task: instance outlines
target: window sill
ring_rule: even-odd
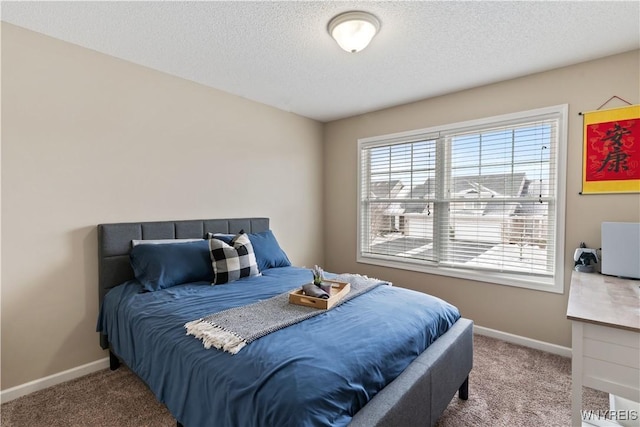
[[[389,259],[383,256],[378,257],[374,256],[365,256],[359,255],[356,261],[360,263],[393,268],[424,273],[450,277],[483,282],[499,285],[508,286],[561,294],[564,293],[564,284],[562,278],[558,278],[554,281],[552,277],[545,278],[530,276],[513,274],[492,272],[488,272],[441,267],[433,267],[417,262],[413,262],[409,261],[401,262]]]

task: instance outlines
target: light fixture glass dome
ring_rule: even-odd
[[[358,11],[349,11],[336,16],[329,22],[328,27],[329,34],[333,37],[341,48],[350,53],[356,53],[367,47],[380,28],[380,22],[376,17],[366,12]]]

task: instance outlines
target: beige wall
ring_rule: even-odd
[[[322,145],[323,129],[320,123],[218,91],[3,23],[2,34],[2,295],[1,305],[2,390],[104,358],[95,329],[98,310],[97,291],[97,224],[105,222],[255,216],[270,216],[275,234],[295,265],[322,264],[322,211],[319,199],[307,195],[322,194]]]
[[[614,94],[634,103],[640,103],[640,66],[639,50],[573,66],[456,93],[329,123],[325,127],[324,165],[325,171],[325,267],[333,272],[353,271],[390,280],[399,285],[433,294],[443,298],[458,306],[464,316],[473,319],[478,325],[564,346],[570,346],[570,322],[565,318],[573,251],[582,240],[594,247],[600,246],[600,222],[605,221],[640,221],[640,195],[577,195],[581,188],[582,122],[579,112],[596,109]],[[566,201],[565,291],[564,295],[439,276],[356,263],[357,177],[357,139],[521,111],[565,103],[569,105],[569,124]],[[613,101],[607,108],[624,105]]]

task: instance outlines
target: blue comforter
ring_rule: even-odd
[[[398,287],[381,286],[320,315],[260,338],[234,355],[213,348],[206,350],[200,340],[186,334],[183,324],[218,311],[262,300],[301,286],[312,279],[309,269],[285,267],[265,270],[262,276],[246,278],[225,285],[211,286],[205,282],[186,284],[154,292],[143,292],[139,282],[131,281],[112,289],[105,298],[98,321],[98,330],[108,336],[112,349],[150,388],[185,427],[227,426],[231,427],[276,426],[344,426],[380,390],[393,380],[423,351],[461,317],[455,307],[438,298]]]

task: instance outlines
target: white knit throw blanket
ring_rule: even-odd
[[[251,304],[226,310],[212,314],[200,319],[189,322],[184,325],[188,335],[192,335],[203,341],[204,347],[208,349],[214,347],[235,355],[248,344],[266,335],[325,312],[318,309],[289,303],[289,292],[277,296]],[[332,307],[332,309],[380,285],[390,285],[390,283],[353,274],[343,274],[337,276],[334,280],[350,283],[350,291],[345,297]]]

